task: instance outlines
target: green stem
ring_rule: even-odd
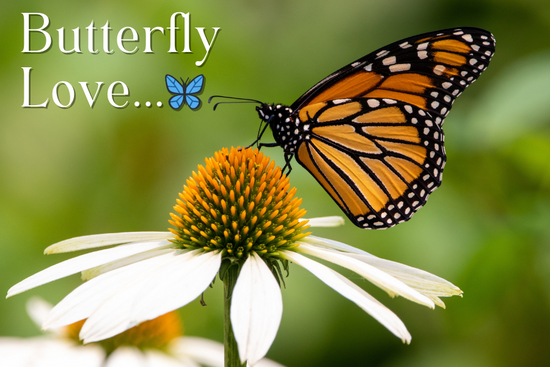
[[[246,363],[242,364],[240,362],[237,343],[234,336],[231,323],[230,316],[231,296],[237,280],[238,274],[238,266],[232,266],[227,271],[224,278],[224,347],[225,367],[246,367]]]

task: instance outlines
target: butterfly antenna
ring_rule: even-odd
[[[239,100],[237,101],[226,101],[218,102],[214,105],[213,109],[214,111],[219,104],[232,103],[255,103],[262,104],[262,102],[254,99],[243,98],[226,96],[218,95],[214,95],[209,98],[208,103],[211,103],[212,99],[215,98],[223,98],[235,100]]]

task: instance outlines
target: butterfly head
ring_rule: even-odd
[[[274,113],[274,105],[266,104],[267,103],[262,103],[261,105],[256,107],[256,110],[261,120],[267,122],[270,120]]]
[[[293,110],[289,107],[284,105],[278,104],[270,104],[262,103],[261,105],[256,107],[256,109],[261,119],[266,122],[273,126],[274,123],[286,122],[287,123],[294,119],[293,114]]]

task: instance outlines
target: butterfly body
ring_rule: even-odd
[[[283,148],[288,166],[293,157],[314,176],[355,225],[367,229],[385,229],[407,220],[426,202],[430,193],[440,186],[446,158],[442,125],[455,100],[486,68],[494,53],[495,41],[489,32],[475,28],[455,28],[415,36],[394,43],[378,50],[342,68],[315,85],[290,106],[262,104],[256,108],[260,117],[271,128],[276,144]]]

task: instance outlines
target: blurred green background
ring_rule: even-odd
[[[295,265],[283,291],[284,313],[280,331],[267,357],[290,366],[550,366],[550,91],[550,2],[541,0],[506,0],[270,1],[105,1],[81,2],[54,0],[50,1],[3,1],[0,16],[0,247],[0,294],[27,276],[71,256],[42,254],[44,247],[64,239],[87,234],[167,229],[169,214],[185,179],[208,157],[222,147],[247,145],[255,139],[259,120],[252,105],[221,106],[215,113],[206,102],[209,95],[222,94],[290,104],[318,80],[344,65],[386,44],[419,33],[457,26],[475,26],[491,30],[497,39],[497,53],[485,74],[459,98],[445,124],[448,160],[442,185],[411,221],[385,231],[364,231],[348,223],[341,228],[316,230],[313,234],[339,240],[382,257],[424,269],[449,280],[464,290],[464,298],[446,299],[447,309],[431,310],[399,298],[392,299],[356,275],[345,273],[399,315],[413,336],[411,346],[403,344],[367,314]],[[191,12],[191,27],[205,27],[210,40],[213,26],[222,28],[206,62],[200,69],[194,63],[205,55],[198,33],[191,32],[191,54],[168,54],[168,36],[154,35],[153,54],[144,54],[143,27],[168,27],[171,13]],[[54,304],[81,282],[76,275],[0,302],[0,335],[32,336],[40,334],[23,311],[27,298],[38,294]],[[181,309],[187,334],[223,340],[221,282],[205,293],[206,308],[197,301]],[[163,76],[168,73],[185,79],[204,73],[206,82],[201,111],[170,109]],[[311,176],[295,163],[291,178],[310,216],[340,215],[339,209]],[[23,55],[23,11],[47,13],[54,42],[49,52]],[[110,20],[113,55],[88,53],[85,29],[93,19],[98,29]],[[116,48],[115,34],[124,26],[134,27],[140,35],[139,51],[129,56]],[[70,109],[59,109],[50,98],[53,85],[66,80],[76,88],[76,101]],[[113,81],[124,81],[130,89],[129,107],[118,110],[107,103],[106,90]],[[68,38],[80,26],[82,54],[61,54],[56,29],[63,27]],[[21,109],[23,101],[23,67],[31,67],[31,103],[51,102],[47,109]],[[105,83],[94,109],[89,107],[79,85],[80,81]],[[281,165],[285,162],[280,147],[264,150]],[[96,48],[102,48],[101,33],[96,31]],[[144,107],[145,100],[154,102],[151,108]]]

